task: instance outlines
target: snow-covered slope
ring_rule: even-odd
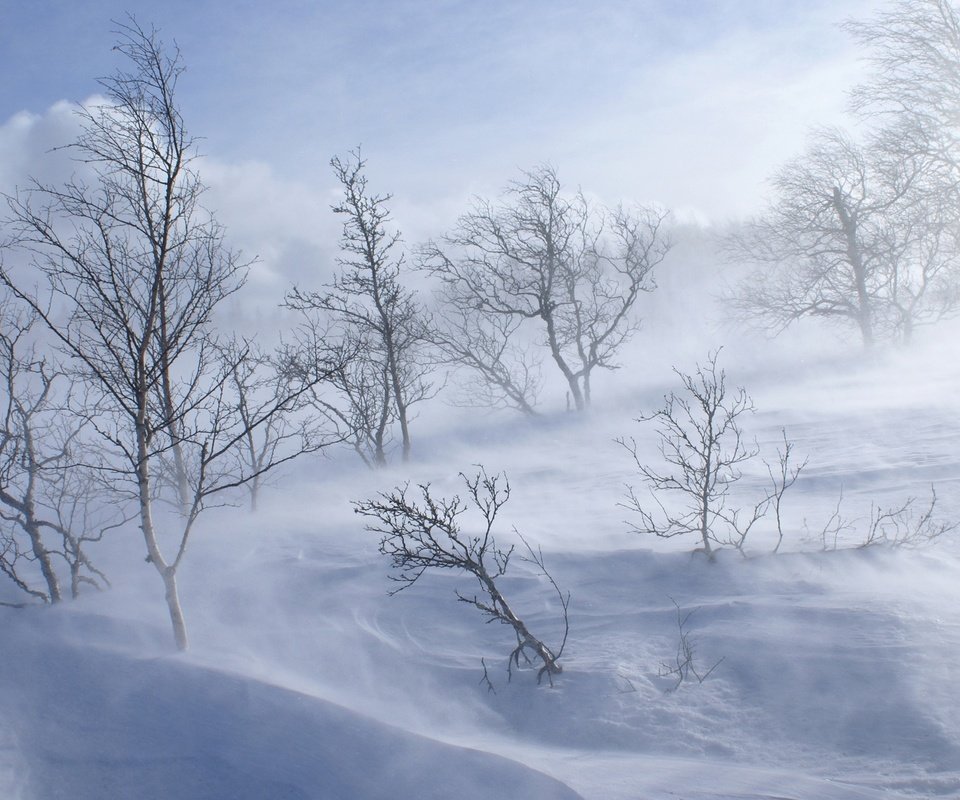
[[[166,800],[170,798],[221,798],[233,800],[304,800],[308,798],[484,798],[488,797],[575,798],[579,795],[552,779],[514,761],[471,749],[451,746],[385,724],[325,700],[242,675],[205,668],[178,658],[134,656],[121,650],[82,645],[77,629],[99,622],[79,612],[58,621],[72,629],[68,632],[26,613],[5,627],[6,665],[1,679],[3,721],[0,736],[0,795],[8,800],[37,798]]]
[[[171,655],[159,587],[134,538],[102,554],[116,588],[55,609],[2,609],[4,668],[0,673],[0,797],[21,800],[117,798],[588,798],[594,800],[625,798],[884,798],[960,796],[960,697],[954,675],[960,655],[960,549],[952,537],[922,550],[854,549],[871,502],[889,505],[937,486],[939,512],[949,521],[960,511],[956,390],[960,381],[920,363],[895,365],[901,380],[891,385],[889,364],[856,373],[756,376],[754,432],[762,443],[775,443],[784,425],[811,463],[788,502],[789,536],[776,556],[770,531],[757,532],[746,559],[731,551],[711,563],[692,553],[693,541],[645,539],[626,530],[623,483],[637,481],[628,456],[612,439],[618,435],[650,436],[630,418],[657,401],[661,387],[640,387],[625,403],[583,421],[564,415],[533,424],[475,419],[453,431],[421,427],[419,460],[409,468],[369,474],[346,454],[304,463],[272,491],[258,514],[226,509],[207,518],[184,565],[181,585],[194,643],[188,655]],[[572,597],[569,642],[555,687],[537,686],[533,669],[506,679],[509,630],[487,624],[453,592],[473,589],[463,575],[427,574],[411,589],[389,598],[388,565],[348,503],[406,481],[432,481],[438,494],[458,490],[458,472],[478,463],[508,473],[514,490],[499,530],[504,542],[517,542],[511,524],[543,549],[547,566]],[[515,560],[502,588],[538,634],[555,643],[562,633],[555,594],[536,570]],[[705,681],[681,684],[659,674],[678,649],[677,606],[692,613],[685,627],[701,674],[717,664]],[[846,516],[855,523],[835,552],[824,552],[816,531],[834,507],[842,484]],[[483,658],[496,692],[483,685]]]

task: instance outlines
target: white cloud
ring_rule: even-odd
[[[58,149],[74,140],[79,129],[75,113],[78,106],[61,100],[39,115],[22,111],[14,114],[0,125],[0,191],[10,193],[27,186],[33,178],[43,183],[60,181],[79,169],[79,165],[73,161],[68,151]]]
[[[315,288],[329,280],[340,226],[329,208],[337,196],[326,187],[315,187],[279,177],[269,165],[255,162],[230,164],[207,158],[200,166],[203,179],[209,187],[205,202],[226,227],[229,242],[247,255],[259,259],[251,271],[250,281],[261,292],[277,296],[277,302],[295,280],[302,280],[306,288]]]
[[[259,260],[250,273],[251,302],[275,304],[294,281],[312,289],[331,279],[341,227],[330,207],[339,194],[328,160],[362,142],[373,191],[393,194],[394,219],[410,247],[449,228],[474,195],[494,196],[522,169],[549,161],[569,188],[581,186],[607,204],[659,204],[675,210],[675,219],[720,222],[761,207],[767,175],[800,150],[809,125],[836,122],[843,114],[846,90],[857,80],[856,52],[834,23],[877,6],[872,0],[808,3],[775,8],[759,0],[697,4],[608,0],[591,7],[562,0],[512,5],[448,2],[429,7],[416,3],[299,6],[275,13],[251,8],[221,20],[210,8],[168,17],[134,3],[130,10],[145,20],[156,19],[166,39],[181,42],[188,70],[181,84],[184,116],[208,155],[198,165],[210,189],[204,201],[227,227],[229,243]],[[72,105],[60,102],[40,114],[14,113],[0,128],[0,189],[10,191],[32,176],[55,182],[77,168],[66,152],[48,152],[77,135]],[[110,47],[109,25],[105,20],[103,42],[72,43],[63,49],[77,59],[80,45]]]
[[[188,70],[181,84],[183,107],[191,130],[201,136],[212,163],[259,164],[263,170],[229,180],[250,188],[261,180],[299,195],[291,205],[317,217],[309,199],[335,189],[327,164],[331,156],[363,143],[377,190],[393,192],[414,238],[432,234],[456,214],[451,209],[474,193],[493,194],[520,169],[550,160],[567,180],[598,192],[609,202],[636,201],[688,207],[713,220],[758,207],[764,178],[799,149],[808,125],[836,122],[856,73],[855,52],[836,22],[875,10],[876,0],[814,0],[801,4],[771,4],[766,0],[719,0],[715,3],[678,3],[661,0],[606,0],[589,6],[569,0],[533,0],[524,4],[424,3],[412,1],[306,5],[279,0],[275,8],[248,6],[224,16],[218,3],[164,10],[135,0],[128,10],[161,26],[163,38],[180,42]],[[110,49],[109,14],[105,13],[102,42],[65,39],[59,45],[66,63],[50,64],[51,70],[76,72],[95,53]],[[298,215],[290,216],[286,199],[268,193],[259,207],[284,235],[302,237]],[[275,253],[264,243],[256,250],[274,262]],[[61,18],[52,35],[70,27]]]

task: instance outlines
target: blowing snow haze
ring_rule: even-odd
[[[809,2],[414,2],[141,3],[100,0],[83,4],[7,4],[0,35],[0,607],[7,663],[0,676],[0,797],[15,799],[368,800],[373,798],[812,799],[956,797],[960,792],[960,705],[952,677],[960,651],[960,436],[958,432],[960,271],[960,11],[948,0]]]

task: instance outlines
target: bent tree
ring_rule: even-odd
[[[882,183],[869,152],[838,130],[825,130],[815,136],[806,154],[782,167],[772,181],[778,195],[764,215],[750,221],[743,230],[727,239],[731,255],[761,266],[740,286],[734,303],[744,319],[778,333],[806,316],[855,325],[866,349],[874,345],[883,307],[884,265],[880,245],[884,232],[883,213],[893,200],[888,190],[894,188]]]
[[[850,21],[843,26],[865,50],[868,68],[865,81],[854,89],[852,96],[854,110],[868,122],[895,129],[911,155],[928,159],[939,168],[942,189],[955,196],[960,175],[960,10],[952,0],[901,0],[881,10],[870,19]]]
[[[435,497],[428,483],[418,486],[420,498],[410,496],[408,486],[400,487],[375,499],[355,503],[355,512],[372,520],[366,530],[380,535],[379,551],[390,557],[397,574],[392,577],[399,585],[394,594],[416,583],[428,569],[450,569],[466,573],[476,579],[480,595],[456,592],[457,599],[476,608],[486,616],[488,622],[497,621],[512,628],[517,642],[508,659],[508,675],[524,658],[529,664],[531,655],[539,660],[538,684],[545,674],[552,685],[552,676],[563,672],[559,660],[563,652],[569,630],[568,609],[571,595],[563,593],[544,565],[542,552],[534,548],[521,536],[528,553],[524,559],[537,567],[559,597],[564,629],[560,645],[554,650],[532,632],[528,625],[516,612],[501,589],[501,578],[506,574],[514,547],[502,548],[494,541],[493,528],[500,509],[510,498],[510,486],[505,477],[488,474],[482,467],[474,477],[461,474],[469,499]],[[480,519],[477,529],[464,529],[461,518],[472,509]]]
[[[774,177],[775,201],[764,214],[731,239],[732,253],[760,267],[741,286],[735,301],[745,318],[779,332],[802,317],[816,317],[856,327],[866,349],[885,340],[909,343],[917,327],[960,314],[960,13],[952,0],[898,0],[869,19],[850,21],[844,27],[864,49],[865,79],[852,93],[852,106],[860,121],[858,140],[838,130],[818,131],[804,154],[780,169]]]
[[[30,256],[33,267],[46,278],[46,293],[29,289],[4,269],[0,280],[39,317],[85,384],[83,410],[113,454],[106,469],[118,491],[133,498],[149,561],[161,578],[177,646],[185,650],[189,641],[176,578],[199,515],[216,494],[238,487],[295,455],[323,444],[307,437],[252,468],[237,471],[234,452],[247,432],[290,410],[305,389],[301,384],[256,412],[255,418],[242,419],[230,397],[230,375],[235,366],[219,357],[210,332],[212,314],[218,303],[242,287],[246,266],[225,244],[222,226],[199,204],[204,187],[195,168],[196,150],[174,97],[183,68],[178,51],[166,52],[155,30],[145,30],[132,20],[119,27],[117,49],[126,59],[127,68],[100,82],[106,101],[80,109],[81,134],[70,147],[87,178],[76,177],[58,187],[38,183],[9,199],[12,245]],[[164,499],[180,510],[179,518],[164,518],[164,531],[159,530],[155,506]]]

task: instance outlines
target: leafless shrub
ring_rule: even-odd
[[[837,501],[826,521],[819,527],[816,536],[824,552],[838,549],[840,538],[845,531],[853,530],[853,523],[841,514],[844,497],[842,486]],[[808,532],[811,530],[808,522],[804,519],[804,527]]]
[[[742,476],[741,466],[759,455],[759,447],[746,439],[739,418],[754,411],[753,402],[742,387],[731,392],[727,386],[725,371],[717,367],[717,350],[692,376],[675,370],[683,386],[683,393],[668,393],[662,408],[636,419],[640,423],[654,422],[658,425],[659,451],[668,469],[661,472],[643,461],[635,438],[620,438],[616,441],[628,450],[647,485],[655,508],[652,513],[629,485],[627,500],[620,505],[639,514],[640,523],[630,523],[634,531],[666,538],[692,533],[699,536],[702,551],[712,558],[715,544],[731,546],[743,553],[748,534],[772,510],[776,521],[779,548],[783,535],[781,510],[784,493],[795,483],[806,463],[792,464],[793,447],[783,432],[784,446],[779,451],[776,465],[765,462],[772,486],[752,506],[740,507],[731,504],[729,493]],[[679,496],[680,510],[669,508],[660,495]]]
[[[694,680],[700,685],[710,676],[723,661],[723,656],[710,667],[702,675],[695,665],[695,644],[691,639],[687,624],[691,616],[700,608],[695,608],[685,612],[671,596],[670,600],[676,608],[679,637],[676,653],[672,663],[661,662],[658,673],[659,677],[670,677],[676,679],[676,683],[668,691],[673,692],[684,682]]]
[[[896,548],[909,548],[925,545],[958,528],[958,523],[943,523],[935,519],[935,514],[937,499],[935,488],[931,485],[931,495],[929,504],[923,507],[917,507],[917,498],[911,496],[900,505],[885,508],[877,504],[871,504],[866,536],[859,547],[885,546]]]
[[[777,536],[777,542],[773,550],[774,554],[779,552],[784,536],[782,509],[784,493],[793,486],[808,463],[807,457],[799,464],[791,465],[791,459],[793,455],[794,445],[787,437],[785,429],[782,429],[783,449],[778,448],[776,465],[765,461],[772,488],[767,498],[768,506],[774,517]]]
[[[860,549],[873,547],[912,548],[925,546],[960,527],[957,523],[947,523],[936,519],[937,496],[935,487],[931,486],[930,501],[921,506],[917,497],[911,496],[898,505],[885,506],[871,501],[869,512],[865,517],[848,518],[841,513],[844,497],[842,490],[836,504],[827,520],[819,529],[816,535],[824,552],[832,552],[849,547]],[[865,522],[866,530],[858,544],[844,544],[842,538],[849,540]]]

